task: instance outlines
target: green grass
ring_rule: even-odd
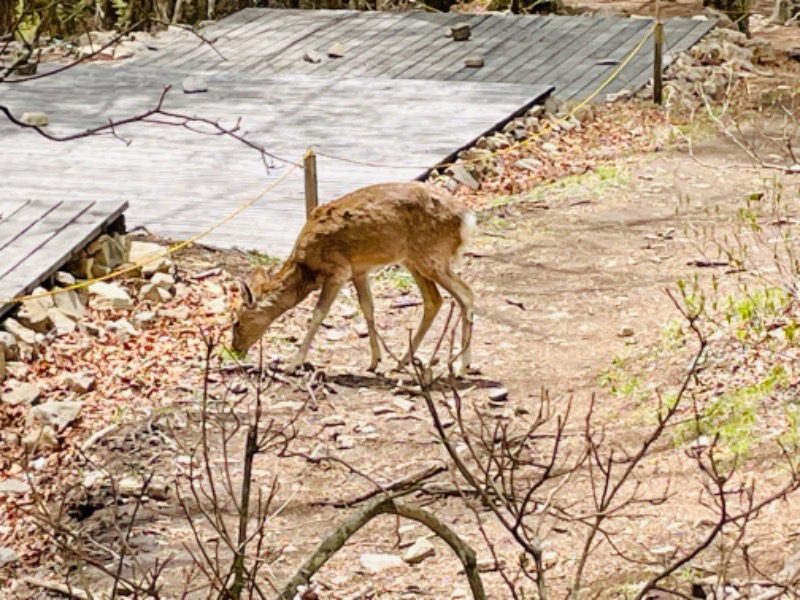
[[[716,440],[718,447],[725,454],[746,457],[758,441],[755,430],[758,420],[758,410],[763,401],[775,394],[788,381],[783,367],[777,366],[765,377],[756,383],[731,390],[711,400],[702,410],[697,421],[684,424],[676,429],[675,440],[679,445],[703,435]]]
[[[262,253],[254,250],[248,251],[248,258],[252,267],[261,266],[272,267],[281,263],[280,259],[276,258],[265,253]]]

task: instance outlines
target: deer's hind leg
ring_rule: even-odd
[[[410,347],[400,362],[401,367],[406,365],[410,360],[413,354],[420,345],[439,311],[443,302],[442,298],[434,281],[423,275],[415,269],[408,268],[418,286],[422,295],[423,303],[423,316],[416,332],[412,339]]]
[[[455,374],[461,376],[466,375],[466,370],[471,361],[471,346],[472,328],[474,317],[474,295],[470,287],[447,266],[436,273],[435,280],[454,297],[461,309],[462,335],[461,350],[454,360],[453,367]]]

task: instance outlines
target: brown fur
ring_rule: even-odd
[[[463,314],[462,341],[464,358],[468,360],[473,298],[470,288],[451,271],[451,264],[465,240],[462,236],[466,212],[450,194],[418,182],[373,185],[316,208],[299,235],[291,255],[277,274],[271,279],[263,268],[256,269],[243,289],[245,302],[237,313],[234,326],[233,345],[236,351],[246,351],[266,330],[276,317],[301,302],[312,290],[322,289],[307,335],[291,366],[296,367],[304,361],[312,338],[342,285],[353,280],[370,330],[371,368],[376,368],[380,355],[367,276],[372,269],[391,264],[402,264],[412,273],[423,294],[425,313],[409,354],[418,346],[442,302],[436,282],[451,293],[461,306]]]

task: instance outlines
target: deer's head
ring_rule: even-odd
[[[280,285],[279,281],[271,278],[264,267],[259,266],[253,271],[248,280],[240,280],[241,296],[241,303],[234,309],[233,316],[232,341],[232,350],[239,355],[244,355],[248,350],[265,332],[274,320],[287,309],[279,306],[276,293],[279,289]]]
[[[313,278],[306,280],[306,271],[290,260],[272,277],[263,266],[257,267],[246,281],[240,281],[242,297],[241,304],[234,310],[233,323],[232,349],[236,354],[243,355],[266,331],[277,318],[304,299],[317,285]]]

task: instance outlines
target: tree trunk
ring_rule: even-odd
[[[9,1],[7,2],[0,2],[0,37],[4,37],[13,33],[12,28],[14,24],[14,13],[15,3]]]
[[[750,4],[750,0],[704,0],[704,6],[710,6],[726,14],[737,26],[740,31],[750,36],[749,24]]]

